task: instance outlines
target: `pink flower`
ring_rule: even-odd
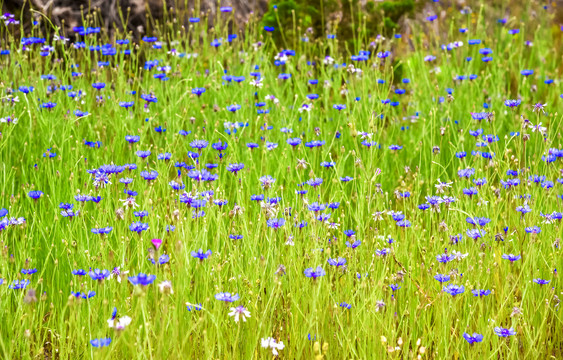
[[[158,250],[162,244],[162,240],[160,239],[152,239],[151,241],[154,246],[156,250]]]

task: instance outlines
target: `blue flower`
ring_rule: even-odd
[[[472,290],[473,295],[476,297],[481,297],[490,295],[491,291],[490,290],[474,289],[476,290]]]
[[[450,275],[438,274],[434,276],[435,279],[441,283],[450,281]]]
[[[494,329],[495,334],[500,337],[506,337],[514,335],[516,335],[516,330],[515,332],[512,328],[508,328],[496,327]]]
[[[507,254],[503,254],[502,257],[502,259],[504,259],[508,260],[512,263],[522,258],[521,257],[520,255]]]
[[[42,197],[44,193],[41,191],[35,190],[37,191],[30,191],[28,192],[28,196],[33,199],[36,200]]]
[[[305,269],[304,273],[306,277],[312,278],[315,279],[326,275],[326,273],[322,267],[320,266],[316,267],[318,268],[309,268]]]
[[[146,286],[152,284],[156,278],[156,275],[149,275],[142,273],[137,274],[139,275],[127,277],[129,278],[128,279],[133,285],[137,285]]]
[[[110,274],[109,270],[104,270],[96,269],[94,270],[90,270],[88,273],[92,280],[102,281],[110,276]]]
[[[346,259],[344,258],[338,257],[340,258],[334,259],[329,258],[327,261],[330,265],[338,267],[343,266],[346,264]]]
[[[550,281],[551,280],[546,280],[539,278],[537,278],[532,281],[535,283],[541,285],[545,285],[549,283]]]
[[[193,251],[191,252],[191,256],[198,259],[202,260],[207,259],[210,255],[211,257],[212,252],[213,251],[209,250],[205,252],[200,248],[197,252]]]
[[[149,224],[147,223],[137,222],[133,222],[129,227],[130,230],[139,234],[141,234],[142,231],[145,231],[149,229]]]
[[[215,295],[215,298],[220,301],[229,302],[234,302],[240,299],[240,295],[238,293],[236,294],[229,293],[225,292],[221,293],[219,293]]]
[[[285,219],[283,218],[277,218],[275,219],[268,219],[267,222],[267,226],[272,228],[275,230],[279,229],[281,227],[285,224]]]
[[[91,345],[94,347],[105,347],[109,346],[111,342],[111,338],[99,338],[101,339],[96,339],[90,340]]]
[[[471,345],[472,345],[475,343],[482,342],[483,338],[483,335],[476,333],[474,333],[471,335],[464,333],[463,336],[467,342]]]
[[[17,290],[18,289],[24,289],[29,285],[30,281],[26,279],[27,280],[14,280],[12,284],[8,286],[11,289]]]
[[[443,287],[443,291],[449,294],[454,297],[457,295],[462,294],[465,290],[464,286],[461,286],[453,284],[446,285],[448,286]]]
[[[507,99],[509,100],[505,100],[504,105],[505,103],[505,106],[513,108],[519,106],[521,102],[521,100],[513,100]]]

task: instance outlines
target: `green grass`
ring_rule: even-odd
[[[563,325],[558,298],[561,294],[560,281],[553,269],[563,269],[560,247],[553,244],[561,237],[561,221],[546,225],[540,213],[562,211],[558,161],[547,163],[540,158],[551,148],[561,149],[560,30],[553,27],[550,13],[534,2],[502,26],[487,13],[487,5],[475,6],[472,16],[451,10],[434,32],[431,24],[413,22],[410,36],[386,39],[373,48],[364,34],[370,24],[359,24],[355,49],[347,49],[339,39],[288,40],[297,54],[283,68],[274,64],[274,57],[281,49],[255,22],[241,29],[238,38],[213,49],[209,44],[215,38],[228,38],[225,14],[211,33],[203,22],[182,30],[172,21],[161,24],[157,34],[163,40],[180,43],[151,50],[152,44],[117,46],[118,54],[111,57],[55,42],[51,56],[39,56],[39,44],[23,52],[19,40],[2,27],[3,48],[12,51],[0,58],[3,102],[0,115],[18,118],[17,124],[0,124],[0,206],[10,210],[7,217],[25,217],[26,225],[9,226],[0,232],[0,358],[21,359],[272,359],[272,351],[260,347],[260,340],[270,336],[285,344],[280,359],[464,358],[463,359],[553,359],[563,356]],[[192,220],[192,211],[167,184],[172,180],[183,181],[189,193],[214,190],[214,199],[228,199],[228,204],[220,208],[209,201],[201,218]],[[143,288],[116,279],[96,281],[70,274],[74,269],[112,269],[120,265],[129,275],[156,274],[156,282]],[[128,226],[139,219],[126,209],[122,220],[115,214],[126,197],[118,178],[132,177],[138,210],[147,210],[150,229],[137,236]],[[111,176],[111,184],[96,190],[87,171],[102,165],[135,163],[139,169]],[[185,169],[178,180],[175,162],[183,161],[200,169],[207,163],[219,164],[217,181],[199,184],[188,177]],[[458,199],[438,212],[418,210],[426,196],[435,195],[437,180],[454,182],[444,194]],[[250,201],[251,194],[281,197],[276,218],[285,218],[286,224],[276,231],[267,226],[267,214],[256,201]],[[350,63],[351,50],[371,50],[370,60],[353,64],[362,70],[361,76],[322,63],[326,54],[334,58],[337,64]],[[340,226],[336,230],[315,219],[306,204],[340,202],[340,208],[324,211]],[[475,168],[475,177],[488,179],[471,199],[461,192],[474,184],[457,176],[458,169]],[[484,228],[487,234],[476,242],[465,234],[472,227],[465,218],[478,216],[492,219]],[[450,283],[466,286],[463,294],[453,297],[443,291],[434,274],[452,274]],[[158,268],[147,260],[154,237],[164,241],[156,256],[167,253],[171,261]],[[108,321],[115,306],[119,317],[128,315],[133,322],[120,333],[108,327]],[[387,214],[381,221],[373,220],[377,211],[402,211],[412,225],[403,229]],[[167,82],[152,78],[159,71],[142,69],[146,60],[160,60],[159,66],[170,65]],[[194,138],[210,141],[197,163],[186,155]],[[479,148],[469,130],[483,129],[483,134],[498,135],[500,141]],[[506,190],[500,184],[509,169],[522,169],[519,186]],[[228,315],[230,306],[245,305],[252,317],[238,324]],[[469,254],[464,260],[438,263],[436,256],[444,253],[444,248]],[[86,91],[81,101],[70,99],[67,90],[48,93],[48,86],[73,85],[72,91]],[[346,246],[343,230],[353,229],[362,244],[354,250]],[[74,203],[74,210],[81,210],[73,220],[60,216],[59,203]],[[213,297],[220,292],[240,293],[240,301],[226,305]],[[529,175],[544,175],[555,184],[548,190],[528,180]],[[524,117],[547,128],[545,140],[541,133],[522,128]],[[322,265],[327,275],[315,280],[305,277],[303,270]],[[381,149],[362,146],[359,132],[370,132]],[[311,112],[298,112],[308,93],[318,93]],[[494,111],[494,121],[473,121],[470,112]],[[99,203],[78,203],[73,197],[80,193],[103,197]],[[153,93],[158,99],[146,113],[139,95]],[[224,122],[248,122],[233,135],[224,132]],[[513,328],[517,335],[504,339],[495,335],[494,327]],[[210,249],[214,254],[203,262],[193,258],[190,251]],[[141,170],[157,170],[159,177],[149,184],[139,176]],[[220,140],[229,144],[221,160],[210,145]],[[85,39],[87,46],[110,42],[105,33]],[[483,334],[483,342],[469,346],[462,333]],[[112,337],[109,347],[96,348],[90,345],[90,339]],[[30,279],[26,291],[9,289],[14,279]],[[277,180],[270,189],[261,189],[259,178],[268,174]],[[494,61],[482,63],[478,49],[492,48]],[[96,291],[88,301],[72,298],[71,291]],[[327,258],[346,257],[346,269],[329,266]],[[253,70],[262,73],[262,89],[249,84]],[[158,284],[165,280],[172,281],[173,294],[160,293]],[[225,167],[231,163],[245,163],[245,168],[235,176]],[[222,75],[245,75],[243,83],[224,82]],[[323,183],[317,188],[298,185],[312,178],[323,178]],[[104,237],[91,232],[91,229],[112,226],[114,231]],[[522,99],[515,111],[503,106],[506,99]],[[462,40],[462,48],[446,51],[440,45]],[[473,297],[471,289],[491,289],[489,297]],[[304,147],[305,141],[324,140],[327,143],[315,149]],[[471,150],[495,153],[493,160],[471,155]],[[516,207],[526,202],[533,210],[522,218]],[[266,102],[269,114],[257,114],[255,102]],[[174,57],[167,53],[172,48],[198,57]],[[151,150],[148,162],[134,155],[137,150]],[[500,256],[511,253],[523,257],[512,264]],[[125,135],[140,135],[140,142],[131,145],[125,141]],[[187,311],[186,303],[202,303],[202,311]],[[393,54],[382,63],[374,54],[387,50]],[[301,136],[303,143],[294,149],[285,142]],[[533,113],[534,103],[545,103],[546,113]],[[37,202],[27,196],[30,190],[44,191]],[[475,80],[453,81],[457,75],[479,75]],[[102,141],[102,148],[85,147],[83,141]],[[525,227],[541,226],[541,234],[526,234]],[[17,91],[20,86],[33,86],[36,90],[27,95]],[[157,153],[171,152],[171,161],[157,160]],[[119,101],[136,101],[129,111],[119,106]],[[191,93],[192,88],[205,87],[206,91],[200,98]],[[90,85],[95,82],[106,82],[106,88],[98,92]],[[375,256],[376,249],[392,248],[386,257]],[[39,108],[47,100],[58,104],[51,110]],[[35,275],[22,275],[21,268],[37,268]],[[36,290],[36,301],[25,301],[30,289]],[[463,239],[454,246],[449,236],[463,234]],[[242,106],[235,114],[225,108],[236,103]],[[482,45],[468,46],[468,39],[482,39]],[[110,60],[110,67],[97,67],[97,60]],[[397,192],[410,191],[410,198],[397,199]],[[393,107],[381,103],[384,98],[401,103]],[[548,285],[535,284],[533,278],[552,280]],[[336,162],[330,170],[319,165],[324,161]],[[521,69],[534,69],[534,75],[521,76]],[[57,80],[40,80],[40,75],[53,74]],[[275,95],[279,104],[264,100],[266,95]],[[246,147],[248,141],[261,144],[252,151]],[[301,231],[293,225],[295,222],[309,222]],[[406,95],[394,95],[394,88],[405,88]],[[38,29],[31,35],[53,39]],[[242,214],[232,215],[235,204],[243,208]],[[333,104],[346,104],[346,110],[333,110]],[[287,80],[278,80],[280,72],[293,75]],[[297,167],[299,158],[307,162],[306,170]],[[395,143],[404,147],[394,152],[387,147]],[[457,159],[455,153],[466,150],[468,157]],[[77,119],[74,109],[90,112]],[[431,64],[423,58],[431,54],[438,58]],[[20,100],[12,105],[8,89]],[[392,297],[390,283],[401,287]],[[519,28],[519,35],[508,35],[508,29]],[[229,234],[243,235],[243,240],[231,240]],[[348,175],[355,180],[345,183],[338,179]],[[307,84],[308,79],[319,79],[316,87]],[[266,142],[280,144],[268,152]],[[56,157],[42,156],[49,147]],[[83,77],[71,77],[71,71],[83,72]],[[181,129],[192,131],[187,137],[178,134]],[[104,103],[96,103],[96,95],[104,95]],[[378,311],[375,303],[384,301],[386,306]],[[167,132],[157,133],[154,128],[161,125]],[[174,225],[176,231],[166,232],[166,225]],[[537,12],[537,18],[528,18],[531,9]],[[254,48],[253,43],[261,40],[265,45]],[[446,88],[454,89],[448,101]],[[133,49],[129,57],[120,50]],[[291,127],[292,135],[279,131]],[[294,191],[309,190],[303,197]],[[514,306],[523,311],[513,316]],[[276,271],[285,265],[285,275]],[[339,307],[345,301],[352,309]]]

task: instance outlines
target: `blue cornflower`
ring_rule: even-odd
[[[551,280],[546,280],[539,278],[535,279],[534,278],[533,282],[540,285],[545,285],[549,283],[550,281]]]
[[[521,257],[520,255],[508,254],[504,254],[502,255],[502,259],[504,259],[508,260],[512,263],[517,260],[521,259]]]
[[[26,279],[24,280],[14,280],[12,284],[8,286],[11,289],[17,290],[18,289],[24,289],[29,285],[30,281]]]
[[[330,265],[338,267],[343,266],[346,264],[346,259],[344,258],[338,257],[340,258],[334,259],[329,258],[327,261]]]
[[[466,232],[467,236],[475,240],[484,236],[487,233],[483,230],[477,229],[468,229]]]
[[[97,269],[93,270],[90,270],[88,273],[92,280],[96,280],[100,281],[105,279],[109,277],[110,275],[110,271],[108,270],[104,270]]]
[[[505,106],[513,108],[519,106],[521,102],[521,100],[513,100],[507,99],[509,100],[505,100],[504,105],[505,103]]]
[[[348,240],[346,243],[346,246],[350,248],[354,249],[361,245],[361,241],[359,240],[357,240],[352,243],[351,244]]]
[[[401,288],[399,285],[395,284],[390,284],[389,286],[393,292],[394,292]]]
[[[111,342],[111,338],[101,338],[99,339],[94,339],[90,340],[91,345],[94,347],[104,347],[109,346]]]
[[[41,191],[36,190],[34,191],[30,191],[28,192],[28,196],[33,199],[36,200],[42,197],[44,193]]]
[[[195,140],[189,143],[190,147],[194,148],[192,149],[196,149],[199,151],[207,147],[208,143],[206,140]]]
[[[482,342],[483,338],[483,335],[476,333],[474,333],[471,335],[464,333],[463,336],[467,342],[471,345],[472,345],[475,343]]]
[[[321,185],[323,181],[323,179],[321,178],[312,178],[306,182],[306,184],[313,187],[317,187]]]
[[[140,175],[144,180],[151,181],[155,180],[158,176],[158,172],[154,170],[152,171],[142,171],[140,174]]]
[[[240,163],[232,163],[227,166],[227,170],[230,172],[231,172],[236,175],[236,174],[244,168],[244,164]]]
[[[136,232],[140,235],[142,231],[145,231],[149,229],[149,224],[147,223],[137,222],[133,222],[129,227],[129,228],[131,231]]]
[[[302,143],[302,140],[299,138],[288,138],[286,142],[290,145],[294,147],[295,147]]]
[[[494,329],[495,334],[500,337],[506,337],[514,335],[516,335],[516,330],[515,332],[512,328],[508,328],[496,327]]]
[[[466,222],[473,225],[478,225],[482,227],[486,225],[490,222],[491,222],[491,219],[484,217],[474,217],[472,218],[468,217],[467,219],[466,217]]]
[[[351,309],[352,306],[349,304],[345,302],[341,302],[340,304],[339,302],[339,306],[346,309]]]
[[[268,219],[267,222],[267,226],[272,228],[275,230],[279,229],[281,227],[285,224],[285,219],[283,218],[278,218],[276,219]]]
[[[447,263],[453,260],[454,260],[455,256],[453,255],[448,255],[446,252],[445,254],[437,255],[436,258],[438,262],[443,263]]]
[[[220,301],[229,302],[234,302],[240,299],[240,295],[238,293],[236,294],[229,293],[225,292],[221,293],[219,293],[215,295],[215,298]]]
[[[446,285],[448,286],[443,287],[443,291],[455,297],[457,295],[462,294],[465,290],[464,286],[461,286],[453,284]]]
[[[541,228],[537,226],[533,226],[531,227],[526,227],[525,230],[526,233],[537,234],[539,234],[541,232]]]
[[[137,274],[139,275],[127,277],[129,278],[128,279],[133,285],[137,285],[146,286],[152,284],[156,278],[156,275],[149,275],[142,273]]]
[[[77,292],[72,292],[71,290],[71,294],[75,297],[78,298],[87,299],[92,298],[96,293],[95,291],[91,291],[87,293]]]
[[[113,227],[105,227],[103,228],[92,228],[91,231],[94,234],[98,234],[102,235],[109,234],[113,229]]]
[[[304,272],[305,276],[311,278],[315,279],[319,277],[325,276],[326,274],[324,270],[321,266],[318,266],[316,269],[312,268],[307,268]]]
[[[480,297],[487,296],[491,294],[491,292],[490,290],[476,289],[471,291],[475,297]]]
[[[202,260],[207,259],[210,255],[211,257],[212,252],[213,251],[209,250],[205,252],[200,248],[197,252],[193,251],[191,252],[191,256],[198,259]]]
[[[450,281],[451,278],[450,275],[438,274],[434,276],[434,280],[435,279],[441,283]]]

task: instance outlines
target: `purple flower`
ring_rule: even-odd
[[[401,288],[399,285],[395,284],[390,284],[389,286],[392,290],[394,292]]]
[[[315,279],[319,277],[325,276],[326,274],[324,270],[321,266],[318,266],[316,269],[312,268],[307,268],[304,272],[305,276],[311,278]]]
[[[533,282],[540,285],[545,285],[549,283],[550,281],[551,280],[546,280],[539,278],[535,279],[534,278]]]
[[[91,345],[94,347],[104,347],[109,346],[111,342],[111,338],[101,338],[99,339],[94,339],[90,341]]]
[[[434,276],[434,280],[435,279],[441,283],[450,281],[450,275],[438,274]]]
[[[496,327],[494,329],[495,334],[500,337],[507,337],[512,335],[516,335],[516,330],[515,332],[512,328],[508,328]]]
[[[41,191],[29,191],[28,194],[29,197],[35,200],[36,200],[42,197],[44,193]]]
[[[156,275],[149,275],[142,273],[137,274],[139,275],[128,277],[129,281],[134,285],[138,285],[145,286],[152,284],[156,278]]]
[[[219,293],[215,295],[215,298],[220,301],[229,302],[234,302],[240,299],[239,293],[235,294],[225,292],[223,293]]]
[[[445,292],[455,297],[457,295],[462,294],[465,290],[464,286],[461,286],[453,284],[449,284],[448,286],[443,287],[443,292]]]
[[[488,296],[491,292],[490,290],[474,289],[476,290],[472,290],[472,292],[475,297],[479,297]]]
[[[193,251],[191,252],[191,256],[198,259],[203,260],[211,256],[212,252],[213,251],[209,250],[205,252],[200,248],[197,252]]]
[[[26,279],[27,280],[14,280],[12,284],[8,286],[11,289],[17,290],[18,289],[24,289],[29,285],[30,281]]]
[[[508,260],[512,263],[522,258],[521,257],[520,255],[507,254],[503,254],[502,257],[502,259],[504,259]]]
[[[340,258],[334,259],[329,258],[327,261],[330,265],[338,267],[343,266],[346,264],[346,259],[344,258],[338,257]]]
[[[505,100],[504,105],[505,103],[505,106],[513,108],[519,106],[521,102],[521,100],[513,100],[507,99],[509,100]]]
[[[275,219],[271,219],[267,220],[267,226],[272,228],[276,230],[283,226],[285,223],[285,219],[283,218],[279,218]]]
[[[482,342],[483,338],[484,337],[480,334],[474,333],[471,335],[464,333],[463,336],[470,345],[474,345],[473,344],[478,342]]]
[[[206,140],[194,140],[189,144],[193,149],[197,149],[199,151],[207,147],[208,143]]]
[[[97,269],[93,270],[90,270],[88,273],[92,280],[96,280],[100,281],[105,279],[109,277],[111,275],[110,274],[109,270],[104,270]]]
[[[138,222],[134,222],[130,225],[129,229],[134,232],[136,232],[140,235],[142,231],[145,231],[149,229],[149,224],[147,223]]]
[[[244,164],[240,163],[232,163],[227,166],[227,170],[231,172],[236,175],[236,174],[244,168]]]

